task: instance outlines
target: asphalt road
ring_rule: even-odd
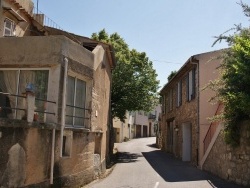
[[[116,144],[119,154],[118,161],[114,169],[110,175],[104,179],[94,182],[86,186],[88,188],[202,188],[209,188],[213,187],[224,188],[240,188],[240,186],[230,183],[208,173],[200,170],[190,165],[175,158],[171,155],[161,151],[154,147],[155,141],[154,136],[149,138],[134,139],[127,142]]]

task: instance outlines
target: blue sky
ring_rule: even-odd
[[[236,0],[191,0],[187,1],[167,0],[86,0],[72,0],[68,1],[62,0],[39,0],[38,8],[51,19],[66,31],[72,32],[83,36],[90,37],[93,32],[97,32],[104,28],[110,34],[116,32],[126,41],[130,47],[142,52],[146,52],[149,59],[153,61],[154,68],[156,69],[161,87],[167,82],[167,78],[171,71],[179,69],[190,56],[227,47],[225,43],[219,44],[214,47],[212,45],[215,39],[213,37],[218,35],[231,28],[236,24],[242,23],[243,26],[249,26],[249,21],[244,15],[240,6],[238,5]],[[34,0],[35,7],[38,0]]]

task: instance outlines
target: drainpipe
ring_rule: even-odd
[[[52,133],[52,144],[51,149],[52,147],[51,152],[51,160],[50,175],[50,184],[53,184],[53,178],[54,164],[54,154],[55,140],[55,128],[53,128]]]
[[[197,162],[197,168],[199,165],[199,149],[200,141],[199,143],[200,139],[199,141],[200,137],[200,127],[199,123],[200,117],[199,119],[200,115],[199,100],[200,93],[199,92],[199,60],[196,59],[195,56],[192,56],[190,60],[191,65],[192,64],[195,64],[197,68],[197,134],[196,132],[197,136],[197,143],[196,154],[197,160],[196,158]]]
[[[60,157],[62,157],[62,156],[63,150],[62,152],[63,144],[63,139],[65,124],[65,119],[66,103],[66,91],[67,87],[66,89],[67,76],[68,64],[68,59],[66,57],[63,59],[64,65],[65,63],[64,70],[64,74],[63,87],[62,100],[62,104],[61,119],[61,123],[60,140]]]

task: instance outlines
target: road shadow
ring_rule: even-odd
[[[156,144],[150,144],[146,146],[149,146],[147,147],[157,148]]]
[[[119,152],[115,155],[117,155],[116,159],[116,163],[126,163],[137,162],[137,160],[139,157],[143,157],[143,155],[138,154],[134,153],[124,152]]]
[[[143,155],[149,163],[154,169],[165,181],[170,182],[196,181],[203,180],[208,181],[211,185],[212,187],[225,188],[242,188],[242,186],[230,183],[215,176],[205,171],[203,171],[191,165],[176,158],[171,154],[166,153],[160,150],[153,150],[155,151],[146,152],[142,152]]]

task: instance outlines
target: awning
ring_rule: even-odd
[[[7,7],[3,6],[3,9],[7,11],[11,14],[20,22],[25,22],[23,21],[27,22],[20,14],[10,7]]]

